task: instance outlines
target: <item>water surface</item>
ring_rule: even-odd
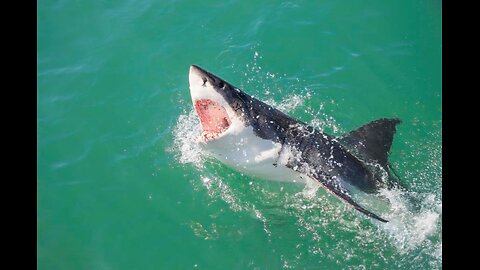
[[[38,83],[37,263],[39,269],[440,269],[442,260],[442,166],[441,1],[435,1],[168,1],[42,1],[38,3],[37,79]],[[330,134],[339,136],[370,121],[383,117],[401,118],[390,156],[392,164],[410,191],[383,191],[380,195],[392,203],[387,216],[392,221],[382,225],[363,216],[320,189],[265,181],[248,177],[205,157],[192,141],[200,129],[190,101],[188,86],[189,64],[199,64],[247,92]]]

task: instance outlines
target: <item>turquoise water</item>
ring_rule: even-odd
[[[37,81],[38,87],[37,263],[39,269],[440,269],[442,261],[442,57],[442,5],[439,1],[128,1],[38,1]],[[390,223],[382,224],[366,218],[322,190],[285,183],[275,183],[248,177],[204,156],[193,141],[200,129],[190,101],[188,85],[189,64],[198,64],[251,94],[330,134],[340,135],[380,117],[401,117],[390,159],[409,191],[383,191],[378,196],[391,203],[384,213]]]

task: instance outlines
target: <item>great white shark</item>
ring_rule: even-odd
[[[382,118],[369,123],[340,137],[334,137],[315,129],[303,122],[298,120],[247,94],[226,81],[196,65],[190,65],[189,80],[191,98],[202,127],[202,133],[198,141],[210,155],[229,166],[248,175],[275,181],[305,182],[308,178],[318,183],[328,191],[366,215],[383,222],[388,221],[368,210],[353,200],[352,191],[357,190],[367,193],[375,193],[379,188],[394,186],[395,181],[391,181],[391,169],[388,158],[396,128],[400,121],[396,118]]]

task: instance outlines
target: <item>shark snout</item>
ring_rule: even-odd
[[[198,86],[202,86],[206,87],[209,84],[213,86],[217,90],[221,89],[225,86],[226,82],[214,75],[196,65],[191,65],[190,68],[189,76],[190,80],[190,85],[195,84]]]
[[[189,82],[191,86],[205,86],[207,81],[208,81],[207,76],[207,75],[202,69],[195,65],[191,65],[190,67],[189,74]]]

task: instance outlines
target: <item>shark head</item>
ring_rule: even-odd
[[[200,121],[202,128],[202,133],[201,140],[205,143],[222,137],[229,133],[234,133],[245,127],[246,123],[244,117],[239,113],[245,105],[239,96],[240,90],[224,80],[195,65],[190,65],[189,78],[190,92],[193,104]]]
[[[287,116],[244,92],[221,78],[195,65],[191,65],[189,72],[189,81],[191,98],[202,128],[202,133],[198,141],[205,152],[224,163],[244,173],[275,181],[304,181],[295,172],[283,166],[278,166],[277,170],[271,171],[284,159],[279,159],[279,155],[282,145],[279,141],[279,132],[283,129],[279,125],[284,124],[288,126]]]
[[[189,77],[190,91],[193,104],[202,126],[202,133],[201,140],[206,143],[210,142],[228,135],[237,135],[244,132],[246,129],[252,131],[256,137],[277,142],[283,141],[285,130],[302,123],[298,121],[257,99],[247,94],[231,84],[215,75],[195,65],[190,65]]]

